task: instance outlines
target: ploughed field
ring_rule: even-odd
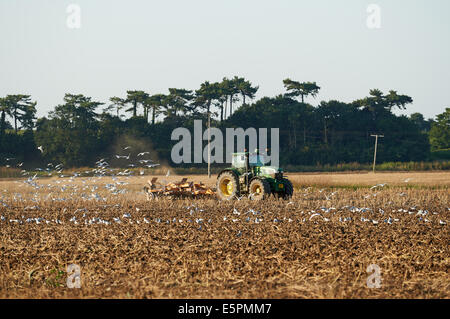
[[[288,201],[274,199],[258,202],[244,198],[238,201],[221,202],[214,198],[198,199],[161,199],[148,202],[142,188],[150,176],[82,177],[0,181],[0,298],[7,298],[99,297],[122,298],[450,298],[450,235],[449,231],[450,211],[449,172],[436,173],[366,174],[290,174],[289,178],[294,182],[294,197]],[[68,278],[67,267],[72,264],[79,266],[80,288],[68,288]],[[212,187],[216,177],[189,176],[189,180],[202,181]],[[180,180],[178,175],[158,179],[169,181]]]

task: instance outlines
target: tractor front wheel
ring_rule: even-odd
[[[282,196],[283,196],[283,199],[290,199],[293,195],[293,190],[294,192],[293,186],[290,180],[283,178],[284,192]]]
[[[270,184],[267,180],[261,179],[257,178],[259,179],[255,179],[251,182],[249,187],[250,197],[253,200],[261,200],[266,199],[270,196],[271,192]]]

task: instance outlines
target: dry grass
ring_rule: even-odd
[[[16,181],[0,181],[0,215],[4,217],[0,222],[0,298],[88,298],[92,297],[139,298],[450,298],[449,249],[450,196],[448,190],[448,173],[403,173],[401,174],[351,175],[332,174],[314,175],[290,174],[298,187],[292,201],[269,200],[262,202],[249,201],[221,202],[214,199],[146,201],[141,189],[148,177],[122,177],[115,181],[110,178],[40,179],[34,186]],[[81,267],[82,289],[66,288],[66,266],[74,263]],[[367,288],[367,266],[377,264],[381,269],[381,289]],[[373,185],[386,182],[393,185],[389,188],[335,189],[336,185]],[[127,183],[115,186],[128,192],[115,195],[104,185],[121,181]],[[406,177],[424,189],[404,187]],[[194,176],[210,185],[215,181],[204,177]],[[38,225],[35,220],[27,223],[27,218],[42,218]],[[178,176],[171,176],[165,180],[178,180]],[[306,188],[309,183],[322,186]],[[440,186],[433,190],[426,186]],[[121,223],[113,221],[119,216]],[[78,224],[72,222],[75,215]],[[111,224],[102,224],[100,219]],[[240,214],[233,213],[235,208]]]
[[[363,187],[372,186],[378,184],[386,184],[389,186],[416,187],[446,187],[450,186],[450,171],[437,171],[435,172],[392,172],[362,173],[331,173],[309,174],[296,173],[288,174],[290,178],[296,186],[300,186],[307,187],[311,185],[329,187],[335,187],[350,186]]]

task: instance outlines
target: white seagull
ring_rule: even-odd
[[[142,152],[136,155],[139,156],[137,157],[142,156],[146,154],[150,154],[150,152],[146,151],[148,152]]]

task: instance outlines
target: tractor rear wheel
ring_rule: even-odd
[[[267,199],[271,194],[271,190],[269,182],[267,180],[261,179],[257,178],[259,179],[254,179],[250,184],[249,188],[250,198],[253,200],[260,200]]]
[[[217,181],[217,194],[220,200],[230,200],[235,198],[235,197],[240,195],[240,186],[238,177],[234,173],[226,171],[219,174]]]

